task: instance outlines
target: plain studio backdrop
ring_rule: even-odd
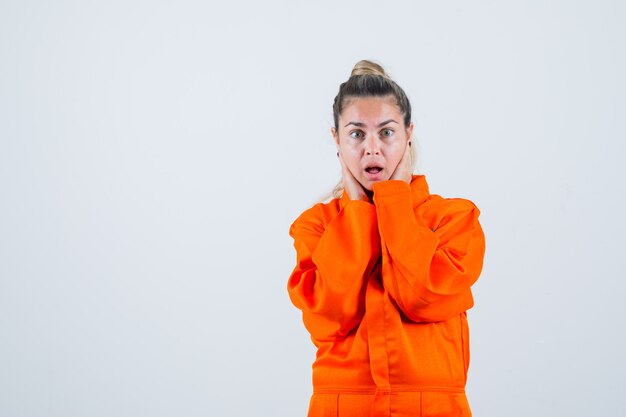
[[[194,416],[228,417],[305,416],[311,391],[311,366],[316,352],[285,287],[296,257],[288,229],[293,219],[332,188],[341,175],[330,133],[333,99],[358,59],[372,59],[381,63],[412,99],[419,155],[418,173],[425,174],[433,194],[471,199],[480,209],[487,247],[483,273],[474,288],[476,304],[469,312],[472,354],[467,392],[475,416],[618,416],[626,413],[624,240],[626,121],[626,8],[621,1],[526,1],[284,2],[118,1],[0,1],[0,413],[3,417]]]

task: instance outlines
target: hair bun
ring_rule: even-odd
[[[390,79],[390,78],[385,71],[382,66],[378,64],[368,60],[362,60],[357,62],[354,67],[351,73],[351,76],[362,75],[378,75]]]

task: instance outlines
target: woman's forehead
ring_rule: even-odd
[[[392,119],[399,123],[402,118],[402,115],[393,96],[388,97],[362,97],[352,98],[345,105],[341,115],[342,125],[352,122],[364,123],[368,124],[377,125],[386,120]]]

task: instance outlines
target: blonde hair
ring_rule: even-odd
[[[351,72],[351,76],[360,75],[378,75],[382,76],[391,80],[391,79],[385,71],[382,66],[372,61],[366,60],[362,60],[357,62],[353,68]]]
[[[340,85],[338,93],[334,100],[333,107],[333,117],[336,131],[338,131],[338,121],[347,101],[354,98],[361,97],[380,97],[393,96],[403,116],[404,120],[405,128],[408,128],[411,122],[411,106],[407,96],[402,88],[392,80],[381,65],[369,60],[361,60],[355,64],[348,80]],[[331,192],[324,196],[321,200],[327,200],[331,198],[340,198],[343,191],[343,180],[341,179]],[[416,147],[420,146],[412,136],[411,140],[412,144],[410,151],[411,161],[411,170],[414,171],[417,165],[417,154]]]

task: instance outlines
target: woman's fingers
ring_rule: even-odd
[[[366,193],[364,189],[358,181],[353,175],[348,168],[342,158],[341,153],[337,153],[342,167],[342,179],[344,187],[344,190],[348,193],[348,197],[352,200],[360,200],[369,201],[369,198]]]
[[[407,142],[403,156],[395,170],[390,178],[392,180],[402,180],[408,183],[410,183],[412,177],[411,162],[410,147]]]

